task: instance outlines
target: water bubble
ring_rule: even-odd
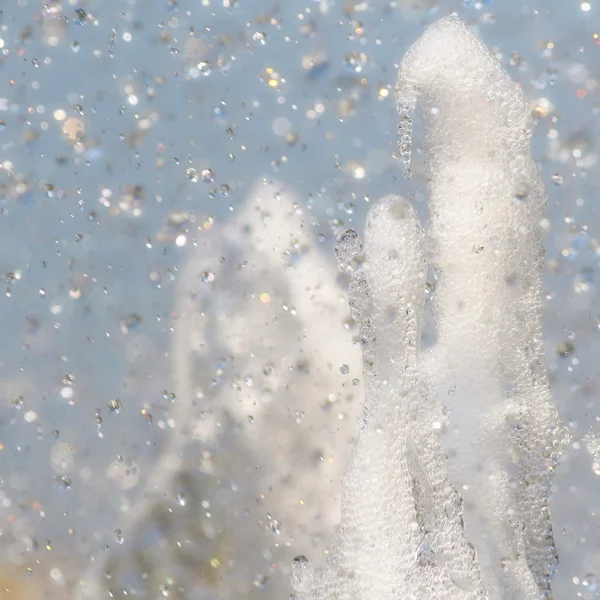
[[[350,372],[349,366],[346,364],[342,364],[339,369],[341,374],[346,375]]]
[[[554,185],[559,186],[563,184],[564,182],[564,177],[561,175],[556,173],[552,175],[551,180],[551,181]]]
[[[115,541],[119,544],[123,544],[124,542],[124,537],[121,529],[116,529],[114,532],[114,537]]]

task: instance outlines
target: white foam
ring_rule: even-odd
[[[349,274],[349,297],[363,326],[366,389],[365,421],[343,481],[342,520],[325,569],[315,572],[303,561],[296,561],[293,578],[298,600],[494,599],[519,600],[550,597],[550,579],[557,563],[548,510],[548,484],[566,437],[549,391],[542,346],[540,296],[543,253],[537,226],[547,199],[529,150],[533,122],[522,92],[503,70],[497,60],[457,17],[449,17],[432,24],[407,53],[399,69],[396,97],[401,119],[400,152],[410,176],[410,137],[416,101],[420,104],[424,124],[431,220],[424,243],[410,205],[402,199],[386,199],[370,213],[365,236],[364,263],[356,234],[346,235],[340,242],[341,269]],[[439,278],[435,295],[437,345],[424,357],[418,349],[425,271],[424,245]]]

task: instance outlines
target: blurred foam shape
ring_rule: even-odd
[[[107,557],[97,557],[97,566],[82,579],[80,598],[98,598],[108,588],[115,598],[161,592],[167,574],[174,582],[170,589],[185,589],[178,598],[262,597],[267,579],[271,593],[286,593],[288,576],[271,575],[273,564],[290,565],[295,545],[318,547],[330,535],[339,516],[339,503],[333,498],[345,459],[339,457],[356,431],[356,417],[363,388],[359,350],[355,346],[343,288],[338,285],[336,266],[323,259],[312,231],[311,219],[292,194],[271,183],[259,182],[232,219],[198,231],[197,244],[182,271],[175,301],[173,346],[171,353],[175,399],[170,416],[175,425],[133,511],[125,514],[118,526],[126,540]]]
[[[457,17],[447,17],[433,24],[408,51],[399,70],[396,98],[400,115],[400,152],[410,177],[412,118],[418,100],[423,116],[430,201],[430,226],[426,238],[427,257],[439,276],[434,304],[438,343],[425,356],[419,357],[418,346],[425,268],[415,218],[407,202],[389,199],[372,209],[365,236],[364,263],[349,265],[345,257],[359,255],[360,240],[356,234],[342,236],[341,269],[353,270],[348,289],[363,328],[367,424],[359,437],[344,479],[342,520],[325,569],[314,571],[306,561],[296,561],[293,577],[299,600],[380,600],[396,598],[533,600],[550,597],[550,581],[557,564],[548,505],[549,481],[568,438],[550,394],[542,345],[540,297],[543,251],[537,227],[547,199],[529,148],[533,123],[522,92],[487,49]],[[370,416],[385,413],[374,430],[368,425]],[[390,202],[405,216],[405,220],[395,218]]]
[[[3,600],[42,600],[44,595],[40,588],[40,586],[30,580],[26,576],[26,569],[21,564],[18,569],[15,565],[10,570],[5,567],[0,568],[0,597]]]

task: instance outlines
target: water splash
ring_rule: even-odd
[[[397,137],[399,154],[404,166],[404,177],[409,180],[412,176],[411,164],[412,146],[413,124],[413,116],[415,111],[417,95],[417,92],[414,86],[405,86],[397,87],[396,100],[397,107],[400,118],[398,128]]]
[[[542,347],[540,298],[543,251],[537,228],[547,199],[529,150],[533,122],[521,89],[506,75],[498,61],[457,17],[448,17],[434,23],[408,51],[399,69],[396,99],[401,120],[399,130],[400,154],[409,178],[413,119],[417,96],[423,117],[431,217],[426,238],[408,201],[388,197],[369,212],[360,269],[348,269],[348,258],[360,244],[356,232],[339,243],[340,267],[348,276],[348,298],[370,342],[363,349],[367,427],[362,426],[343,481],[341,524],[323,570],[313,570],[308,563],[294,569],[293,582],[299,600],[495,600],[547,600],[551,596],[550,581],[557,564],[548,504],[549,481],[568,438],[550,394]],[[425,286],[425,241],[437,281],[435,305],[436,346],[424,353],[419,349]],[[527,201],[514,202],[526,183]]]

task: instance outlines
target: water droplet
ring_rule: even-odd
[[[186,171],[186,177],[191,181],[195,183],[198,182],[198,173],[196,169],[194,168],[188,168]]]
[[[258,574],[255,578],[253,582],[254,586],[258,588],[259,589],[264,589],[266,586],[268,582],[268,578],[266,575],[262,574]]]
[[[349,366],[346,364],[342,364],[339,369],[341,374],[346,375],[350,372]]]
[[[118,399],[113,399],[107,403],[107,409],[110,414],[118,414],[120,413],[122,408],[122,404],[120,400]]]
[[[556,173],[552,175],[551,180],[551,181],[554,185],[559,186],[563,184],[564,182],[564,177],[561,175]]]
[[[87,16],[85,10],[81,8],[79,8],[75,10],[75,17],[74,21],[81,25],[85,24]]]
[[[297,555],[293,560],[292,564],[292,568],[295,570],[304,570],[308,568],[309,566],[309,562],[305,555]]]
[[[269,524],[269,528],[271,533],[274,535],[280,535],[281,523],[275,519],[272,519]]]
[[[204,182],[208,183],[212,183],[214,180],[214,173],[211,168],[206,168],[201,171],[201,175]]]
[[[131,314],[122,318],[120,322],[120,326],[122,334],[126,334],[137,326],[141,321],[141,317],[136,314]]]
[[[574,345],[569,342],[562,342],[557,345],[556,350],[557,354],[561,357],[564,358],[572,354],[574,350]]]
[[[265,45],[267,37],[266,33],[257,31],[252,35],[252,39],[255,41],[260,43],[261,45]]]
[[[124,538],[122,532],[122,530],[118,529],[117,528],[114,532],[114,537],[115,541],[119,544],[123,544],[124,542]]]
[[[207,61],[202,61],[197,64],[197,68],[201,75],[208,76],[212,73],[212,68],[209,62]]]
[[[58,489],[63,490],[67,490],[71,488],[72,482],[70,477],[66,475],[61,476],[54,477],[54,484]]]
[[[357,73],[361,73],[366,65],[368,60],[368,58],[366,54],[362,52],[350,52],[345,55],[344,60],[344,66],[350,70]]]

